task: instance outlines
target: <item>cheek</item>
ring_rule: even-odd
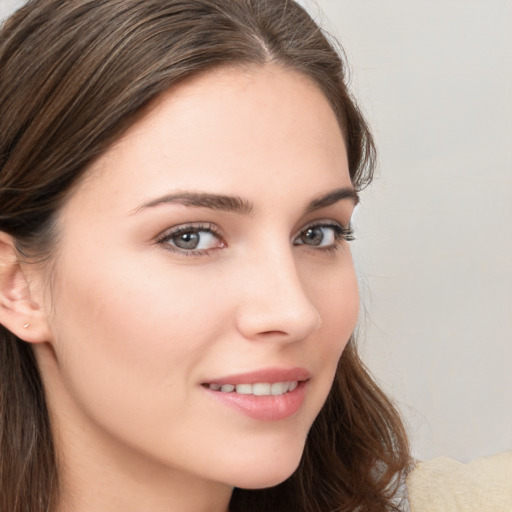
[[[199,461],[202,453],[212,452],[220,458],[219,450],[211,443],[208,424],[204,424],[204,409],[198,397],[198,371],[205,360],[210,362],[222,329],[226,329],[226,308],[220,296],[212,304],[209,279],[202,280],[199,294],[197,279],[191,282],[190,275],[180,269],[156,273],[130,264],[121,265],[119,259],[117,265],[98,265],[93,272],[75,272],[67,265],[61,267],[66,276],[56,289],[55,319],[57,366],[52,388],[54,405],[71,437],[80,438],[83,429],[93,433],[93,437],[121,447],[167,465],[179,467],[186,461]],[[226,427],[215,429],[215,423],[211,428],[215,430],[218,444]],[[210,457],[205,457],[204,468],[197,462],[201,471],[207,473]],[[155,268],[148,264],[144,268]]]
[[[334,359],[332,354],[340,356],[356,326],[359,313],[359,289],[355,270],[349,252],[343,258],[343,264],[325,271],[310,280],[310,293],[322,320],[323,345],[325,349],[326,357]]]
[[[103,414],[116,402],[119,414],[124,406],[128,415],[131,404],[141,404],[149,410],[162,410],[161,400],[182,400],[175,405],[186,408],[187,390],[193,375],[193,369],[216,333],[218,310],[223,308],[221,298],[215,301],[216,311],[207,299],[213,295],[207,290],[198,295],[196,283],[190,283],[185,272],[159,273],[149,271],[152,265],[122,264],[120,258],[115,266],[105,263],[96,265],[90,273],[65,263],[61,265],[63,277],[55,289],[54,319],[55,351],[57,355],[60,375],[82,406],[93,407],[96,413]],[[141,409],[134,406],[135,415]]]
[[[359,311],[359,290],[356,273],[348,250],[343,256],[343,260],[341,264],[332,265],[319,272],[317,268],[310,278],[304,280],[307,286],[308,293],[319,313],[321,318],[321,328],[307,345],[307,360],[316,362],[320,383],[318,390],[317,403],[323,405],[331,388],[339,360],[356,327]]]

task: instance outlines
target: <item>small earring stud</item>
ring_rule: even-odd
[[[31,324],[31,322],[27,322],[27,323],[23,325],[23,328],[27,329]]]

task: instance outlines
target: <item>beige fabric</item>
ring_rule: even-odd
[[[463,464],[452,459],[444,457],[437,458],[427,462],[420,462],[407,478],[407,488],[411,512],[512,512],[512,450],[488,457],[478,458],[467,464]]]

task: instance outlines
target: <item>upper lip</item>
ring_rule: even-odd
[[[222,385],[227,384],[231,384],[235,385],[240,384],[273,383],[279,382],[302,381],[308,380],[311,376],[309,371],[304,368],[298,367],[292,368],[267,368],[245,373],[234,374],[219,378],[215,378],[206,382],[209,384],[218,384]]]

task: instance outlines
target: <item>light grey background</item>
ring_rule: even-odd
[[[380,170],[373,186],[365,192],[355,220],[359,240],[353,246],[362,286],[361,349],[378,381],[395,397],[408,423],[415,455],[423,459],[443,454],[465,460],[512,448],[512,40],[512,2],[508,0],[383,0],[303,0],[313,14],[343,43],[351,65],[353,87],[373,127],[380,154]],[[0,19],[24,1],[0,0]]]
[[[0,0],[0,19],[3,19],[7,17],[12,12],[16,9],[20,7],[25,3],[26,3],[25,0]]]

